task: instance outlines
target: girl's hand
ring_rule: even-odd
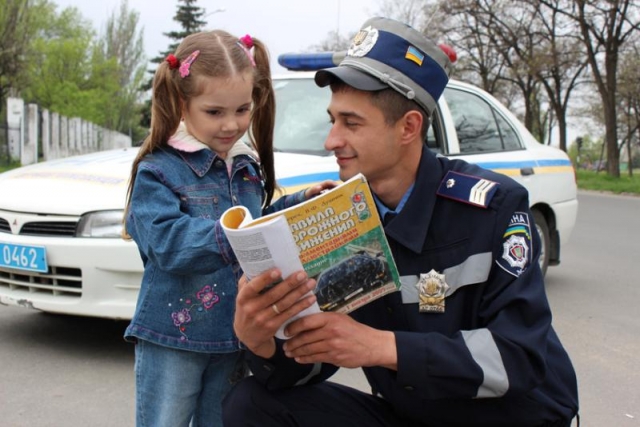
[[[334,188],[340,184],[337,181],[326,180],[316,185],[309,188],[305,191],[305,195],[306,201],[318,195],[327,190]]]

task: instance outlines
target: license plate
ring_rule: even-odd
[[[0,242],[0,267],[4,267],[22,270],[47,273],[48,267],[46,259],[46,251],[45,247],[35,246],[29,246],[10,244]]]

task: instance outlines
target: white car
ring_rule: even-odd
[[[45,162],[0,174],[0,303],[21,306],[48,312],[129,320],[133,314],[143,270],[136,244],[120,238],[122,215],[131,163],[138,148],[128,148]],[[513,177],[527,187],[538,230],[544,242],[541,262],[542,268],[559,263],[560,248],[569,238],[575,223],[578,203],[574,171],[567,155],[560,150],[539,144],[513,115],[495,99],[476,87],[451,80],[439,104],[426,143],[432,149],[446,156],[462,158]],[[325,179],[338,179],[338,168],[334,157],[322,147],[330,126],[326,110],[331,90],[315,86],[312,72],[301,72],[274,77],[277,99],[275,144],[276,148],[276,171],[280,184],[288,193]]]

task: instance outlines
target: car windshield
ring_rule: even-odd
[[[276,98],[276,112],[274,138],[274,147],[276,151],[281,152],[327,156],[333,153],[324,149],[324,143],[331,128],[331,125],[327,111],[331,96],[330,88],[321,88],[317,86],[312,78],[278,78],[273,80]],[[425,142],[434,152],[443,153],[441,141],[437,139],[434,127],[438,127],[437,118],[429,128]],[[434,114],[439,115],[438,110]]]
[[[274,142],[275,150],[281,152],[300,153],[318,155],[328,155],[331,153],[324,149],[324,143],[331,126],[327,112],[331,93],[330,89],[317,87],[313,79],[306,78],[302,79],[290,78],[292,79],[278,79],[273,81],[276,97],[276,112]]]

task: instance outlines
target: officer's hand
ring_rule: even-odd
[[[315,281],[309,279],[304,271],[295,273],[280,282],[280,270],[274,269],[257,276],[248,282],[245,276],[240,279],[234,319],[234,329],[239,339],[255,354],[264,358],[270,358],[275,352],[274,334],[286,320],[312,305],[315,301],[315,295],[311,294],[303,298],[315,285]],[[270,288],[274,283],[278,284]]]
[[[285,354],[289,357],[293,357],[299,363],[330,363],[341,367],[352,368],[374,366],[386,367],[397,371],[397,358],[395,336],[392,332],[378,330],[357,322],[347,315],[335,313],[320,313],[310,315],[297,320],[288,325],[285,330],[286,334],[292,337],[284,345]]]

